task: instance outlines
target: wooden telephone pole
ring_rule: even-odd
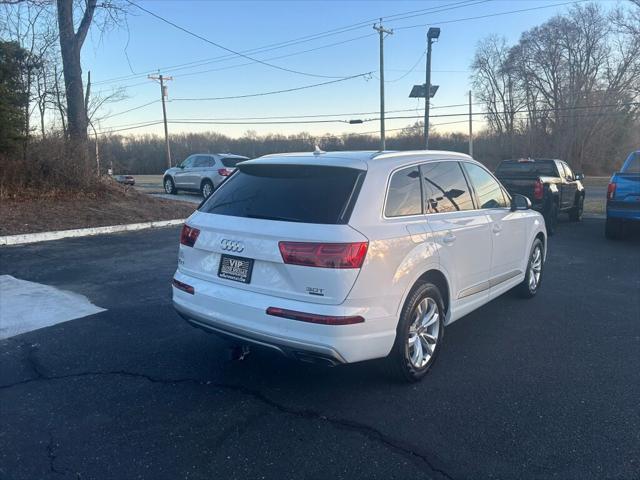
[[[166,155],[167,165],[170,169],[172,165],[168,133],[167,117],[166,112],[165,98],[168,97],[168,89],[163,82],[173,80],[173,78],[169,76],[169,77],[159,74],[158,76],[150,75],[149,74],[148,78],[154,80],[159,81],[161,93],[161,98],[163,114],[164,125],[165,141]]]
[[[382,17],[379,24],[372,26],[379,34],[380,50],[379,55],[380,53],[380,150],[383,151],[386,149],[385,131],[385,109],[384,76],[384,34],[393,34],[393,31],[384,28],[382,24]]]

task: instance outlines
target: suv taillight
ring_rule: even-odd
[[[616,183],[610,183],[608,184],[607,193],[607,200],[611,200],[615,197],[616,187]]]
[[[288,264],[330,268],[360,268],[364,261],[368,247],[368,242],[342,243],[321,243],[299,242],[292,242],[280,241],[279,247],[284,263]]]
[[[232,169],[225,168],[221,168],[219,169],[218,170],[218,174],[225,177],[230,175],[234,172],[233,171]]]
[[[540,200],[543,199],[544,193],[544,186],[541,180],[537,179],[534,186],[534,194],[533,192],[534,199]]]
[[[181,232],[180,241],[181,244],[186,246],[193,247],[199,235],[200,231],[199,229],[184,224]]]

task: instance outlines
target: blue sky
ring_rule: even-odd
[[[356,112],[376,112],[379,108],[379,43],[372,21],[343,33],[251,55],[279,66],[318,75],[341,77],[373,71],[375,75],[284,94],[241,99],[210,101],[179,101],[175,99],[242,95],[304,86],[332,80],[286,72],[238,57],[176,29],[131,6],[127,27],[117,28],[101,35],[97,29],[93,30],[83,51],[83,70],[91,70],[94,91],[108,92],[119,86],[126,86],[126,99],[106,106],[98,116],[114,115],[101,121],[99,129],[120,128],[136,123],[161,120],[161,104],[157,103],[123,114],[118,113],[159,99],[159,86],[146,78],[148,71],[157,70],[174,78],[169,86],[168,118],[172,120],[332,114]],[[141,6],[187,29],[236,51],[245,51],[383,17],[424,9],[432,12],[416,12],[412,18],[384,21],[385,27],[395,29],[385,42],[386,111],[416,109],[415,114],[420,115],[424,107],[423,101],[407,98],[412,85],[425,82],[425,38],[427,25],[441,26],[440,40],[433,47],[432,82],[441,86],[432,103],[433,107],[465,103],[470,85],[469,68],[477,43],[491,33],[505,36],[509,42],[516,42],[522,32],[567,9],[570,5],[552,6],[563,1],[528,0],[510,1],[506,0],[360,1],[217,1],[139,0]],[[355,125],[340,123],[265,125],[169,125],[170,132],[214,130],[232,136],[251,130],[261,133],[290,133],[304,131],[314,134],[375,131],[380,127],[378,121]],[[549,8],[481,19],[451,22],[458,19],[544,6]],[[121,132],[125,134],[162,133],[162,125],[157,125]],[[468,107],[434,108],[433,115],[466,112]],[[408,125],[413,120],[387,120],[388,131]],[[467,124],[459,123],[438,127],[442,131],[467,131]],[[432,124],[465,121],[464,117],[432,118]],[[211,63],[183,68],[170,67],[201,60]],[[327,118],[376,118],[374,114]],[[317,50],[277,59],[269,59],[310,49]],[[395,115],[413,115],[411,111]]]

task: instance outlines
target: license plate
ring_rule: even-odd
[[[218,275],[221,278],[244,283],[250,283],[254,260],[250,259],[223,254],[220,261]]]

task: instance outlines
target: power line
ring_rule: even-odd
[[[131,112],[151,105],[159,102],[159,100],[156,100],[149,102],[129,109],[102,117],[101,120],[103,120]]]
[[[269,51],[287,47],[316,40],[330,36],[346,33],[360,28],[367,27],[379,18],[372,18],[366,20],[345,26],[336,28],[321,32],[263,46],[241,51],[242,54],[248,54],[263,53]],[[492,0],[464,0],[443,6],[431,7],[386,16],[382,18],[391,21],[396,21],[404,19],[407,15],[422,12],[421,14],[436,13],[470,6]],[[224,55],[175,65],[162,67],[160,70],[174,72],[180,69],[187,68],[193,68],[217,61],[221,61],[232,58],[237,54],[234,53]],[[141,78],[146,75],[157,72],[158,69],[154,69],[145,71],[139,74],[130,74],[110,78],[100,81],[94,82],[94,85],[115,82],[137,78]]]
[[[240,117],[227,117],[205,118],[179,118],[173,120],[198,120],[223,121],[227,120],[231,121],[250,120],[264,120],[287,119],[324,118],[328,117],[347,116],[372,115],[380,113],[377,111],[369,111],[367,112],[350,112],[323,114],[297,115],[264,116]],[[149,103],[138,106],[131,109],[101,118],[100,120],[105,120],[114,116],[141,108],[159,101],[154,101]],[[446,108],[465,107],[469,105],[465,103],[455,104],[434,106],[430,109],[441,109]],[[398,113],[411,112],[417,110],[414,108],[408,109],[401,109],[386,111],[389,113]],[[109,128],[115,128],[138,124],[139,122],[131,123],[113,126]],[[484,103],[478,102],[473,105],[484,105]]]
[[[387,80],[386,83],[394,83],[401,80],[405,78],[415,70],[421,62],[424,57],[425,57],[426,53],[426,48],[421,54],[420,56],[413,66],[402,75],[401,76],[391,80]]]
[[[227,122],[205,121],[168,121],[168,123],[177,124],[218,125],[256,125],[287,124],[316,124],[339,123],[348,123],[348,121],[341,119],[335,120],[286,121],[274,122]],[[155,121],[137,124],[133,124],[127,127],[101,131],[96,133],[101,135],[114,133],[163,124],[162,120]],[[605,117],[626,114],[626,112],[603,112],[594,114],[576,115],[579,118]],[[467,123],[466,119],[465,120],[453,121],[440,123],[432,125],[435,127],[454,124]],[[361,135],[376,134],[380,132],[377,130],[374,131],[349,133],[348,135]],[[388,132],[409,129],[413,128],[413,124],[408,126],[385,130]],[[422,115],[412,117],[388,117],[388,119],[421,119]],[[474,112],[473,115],[482,115],[489,116],[490,112]],[[450,116],[452,115],[432,115],[431,118]],[[376,121],[379,119],[374,118],[365,120],[365,122]],[[454,116],[468,116],[468,113],[456,114]],[[568,115],[564,115],[559,118],[573,118]]]
[[[512,14],[538,10],[585,2],[590,0],[574,0],[572,1],[564,2],[553,4],[514,10],[482,15],[435,22],[428,24],[421,24],[396,27],[396,30],[402,30],[416,28],[423,28],[432,25],[440,25],[460,22],[494,17]]]
[[[228,52],[268,67],[287,72],[307,76],[321,78],[346,78],[344,77],[330,76],[326,75],[310,73],[279,66],[253,57],[227,47],[211,40],[201,35],[191,31],[145,8],[130,0],[124,0],[129,4],[141,10],[159,20],[185,33]]]
[[[303,123],[344,123],[349,121],[342,119],[312,122],[305,119],[378,114],[378,110],[368,112],[351,112],[319,114],[278,116],[244,117],[193,118],[180,118],[167,121],[170,123],[216,124],[225,125],[245,124],[250,125],[254,124]],[[640,102],[628,102],[619,104],[593,105],[586,105],[582,106],[536,109],[536,116],[540,118],[539,114],[557,111],[565,111],[633,106],[640,106]],[[131,127],[138,128],[143,126],[160,124],[163,120],[150,120],[141,122],[131,123],[107,127],[127,130]],[[472,116],[493,116],[511,112],[503,111],[493,112],[473,112]],[[421,115],[403,116],[386,117],[391,120],[401,120],[422,119]],[[463,116],[469,116],[468,112],[460,113],[431,115],[432,118],[437,118]],[[434,109],[438,109],[462,107],[467,107],[468,103],[444,105],[430,107]],[[603,112],[599,113],[589,113],[582,117],[624,114],[628,112]],[[399,109],[390,111],[386,113],[400,113],[413,111],[416,109]],[[513,110],[514,114],[523,113],[527,114],[526,110],[522,109]],[[376,121],[380,118],[363,119],[363,122]],[[472,105],[484,105],[484,102],[473,102]],[[281,122],[269,121],[271,120],[285,120]],[[261,122],[263,120],[271,122]]]
[[[212,101],[217,100],[238,99],[255,97],[279,94],[302,90],[313,88],[326,85],[333,84],[357,78],[365,77],[373,72],[368,72],[360,74],[329,81],[297,87],[285,89],[264,92],[249,94],[215,97],[184,98],[176,98],[171,101]]]
[[[371,115],[378,114],[380,111],[369,111],[365,112],[352,112],[332,113],[320,114],[298,115],[262,116],[240,117],[226,117],[204,118],[175,118],[171,121],[177,122],[186,121],[203,121],[220,122],[229,121],[233,122],[238,121],[267,120],[287,120],[298,119],[321,118],[347,116],[351,117],[365,115]],[[161,119],[138,122],[134,122],[117,125],[113,125],[107,128],[116,128],[132,126],[150,122],[162,121]],[[433,109],[451,108],[468,106],[468,104],[452,104],[450,105],[443,105],[431,107]],[[411,112],[417,110],[414,108],[407,109],[387,110],[387,113],[398,113]],[[475,103],[480,106],[483,103]],[[251,122],[247,122],[249,125]]]

